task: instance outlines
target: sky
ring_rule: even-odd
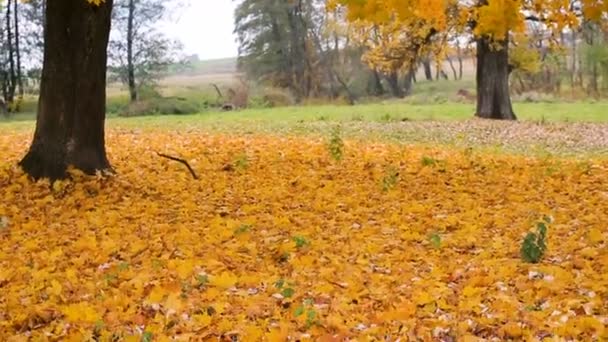
[[[202,60],[230,57],[235,57],[237,54],[237,45],[233,31],[234,27],[233,16],[235,5],[234,1],[230,0],[181,0],[185,5],[175,9],[171,19],[163,25],[163,31],[170,37],[178,39],[182,42],[186,54],[198,54]]]

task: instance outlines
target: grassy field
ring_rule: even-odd
[[[231,112],[212,111],[191,115],[157,115],[127,118],[111,115],[107,121],[109,130],[131,132],[135,130],[212,133],[234,135],[279,135],[284,136],[303,135],[326,139],[337,126],[345,138],[362,140],[395,142],[401,144],[445,145],[458,148],[473,147],[520,154],[554,154],[576,156],[603,156],[608,155],[608,103],[515,103],[520,122],[500,122],[473,119],[474,105],[462,103],[449,103],[430,105],[420,105],[401,102],[389,102],[351,106],[312,106],[254,109]],[[31,130],[35,124],[31,117],[20,117],[24,120],[0,121],[0,132],[21,132]]]

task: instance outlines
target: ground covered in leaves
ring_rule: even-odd
[[[108,133],[108,153],[118,174],[111,177],[84,177],[74,172],[74,181],[32,184],[14,165],[27,148],[30,132],[2,133],[0,142],[0,340],[96,340],[161,341],[176,338],[185,340],[270,341],[416,340],[431,341],[524,340],[600,340],[608,338],[608,161],[600,158],[568,159],[491,154],[474,148],[428,147],[351,141],[328,148],[327,138],[252,135],[247,137],[191,132],[113,130]],[[538,264],[525,263],[519,253],[524,237],[543,216],[550,216],[546,255]],[[200,178],[194,180],[183,165],[157,156],[157,151],[187,159]]]

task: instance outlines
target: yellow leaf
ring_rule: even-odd
[[[165,308],[176,313],[180,312],[182,307],[182,300],[179,293],[170,293],[164,305]]]
[[[65,315],[68,322],[76,323],[79,322],[92,323],[97,322],[100,318],[99,314],[90,306],[86,303],[82,302],[77,304],[72,304],[66,307],[61,310],[64,315]]]
[[[179,262],[176,268],[177,273],[178,275],[181,279],[185,279],[191,276],[194,270],[195,265],[193,260],[185,260],[180,262]]]
[[[223,289],[227,289],[232,287],[237,283],[238,279],[238,277],[233,274],[227,272],[223,272],[218,276],[211,277],[210,282],[210,284],[216,287]]]
[[[210,325],[212,320],[212,317],[207,314],[201,314],[197,315],[194,315],[193,317],[197,325],[197,328],[204,328]]]
[[[604,237],[602,233],[599,229],[595,228],[592,228],[588,233],[587,237],[590,243],[594,245],[600,244],[604,241]]]
[[[61,294],[62,290],[62,285],[57,281],[53,279],[50,284],[50,285],[47,289],[48,294],[56,296],[58,296]]]
[[[244,333],[244,340],[251,341],[260,341],[264,335],[264,332],[258,327],[254,325],[250,325],[245,328]]]
[[[167,294],[167,292],[163,288],[159,286],[155,286],[152,290],[148,296],[147,300],[149,303],[160,304],[164,298]]]
[[[280,329],[274,329],[269,332],[268,331],[265,335],[266,339],[268,342],[283,342],[287,341],[288,334],[286,330],[282,328]]]
[[[476,295],[479,293],[479,289],[475,287],[471,286],[467,286],[463,289],[462,293],[464,297],[471,297]]]
[[[513,322],[509,322],[502,327],[502,329],[506,336],[512,338],[518,338],[522,336],[523,332],[523,331],[519,324]]]
[[[415,304],[419,306],[421,306],[434,302],[435,298],[428,293],[428,292],[423,291],[416,293],[413,299]]]

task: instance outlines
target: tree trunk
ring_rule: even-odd
[[[477,105],[476,116],[482,118],[508,120],[517,120],[513,111],[509,91],[509,74],[508,51],[508,40],[494,43],[487,39],[482,37],[477,39],[477,69],[476,73],[477,89]]]
[[[413,88],[413,79],[415,72],[413,66],[410,66],[404,78],[404,95],[407,96],[411,95]]]
[[[14,108],[14,98],[16,86],[15,61],[13,39],[13,33],[11,23],[12,18],[11,13],[12,1],[18,1],[16,0],[8,0],[6,10],[6,23],[5,21],[7,36],[7,40],[9,68],[8,85],[8,90],[6,98],[7,101],[8,111],[12,112]]]
[[[432,71],[431,66],[431,62],[429,58],[428,57],[424,59],[423,58],[422,62],[424,70],[425,77],[427,81],[432,81],[433,79]]]
[[[454,65],[451,57],[448,57],[447,59],[450,67],[452,71],[454,79],[454,80],[458,80],[458,75],[456,69]]]
[[[383,88],[379,72],[378,72],[376,68],[372,69],[372,73],[370,82],[370,93],[375,96],[380,96],[384,94],[384,88]]]
[[[19,22],[18,1],[14,1],[14,36],[15,46],[16,68],[16,77],[19,97],[15,107],[14,108],[15,112],[19,112],[22,100],[24,95],[23,82],[21,63],[20,37],[19,30]]]
[[[130,101],[136,101],[138,96],[137,97],[137,92],[135,78],[135,69],[133,61],[133,53],[134,31],[135,0],[129,0],[129,8],[127,28],[127,64],[128,84],[130,96]]]
[[[395,97],[399,98],[403,98],[404,94],[399,84],[399,79],[397,71],[394,71],[387,75],[387,81],[391,90],[392,95]]]
[[[458,80],[461,80],[463,76],[463,62],[462,53],[459,42],[457,45],[457,51],[458,67],[459,65],[458,72]]]
[[[36,127],[32,143],[28,152],[19,164],[33,179],[48,178],[54,180],[66,177],[66,170],[69,164],[91,175],[98,170],[110,169],[110,165],[106,156],[104,135],[107,49],[110,27],[113,0],[105,0],[98,7],[81,0],[54,0],[47,2],[45,14],[46,20],[44,58],[40,89]]]

